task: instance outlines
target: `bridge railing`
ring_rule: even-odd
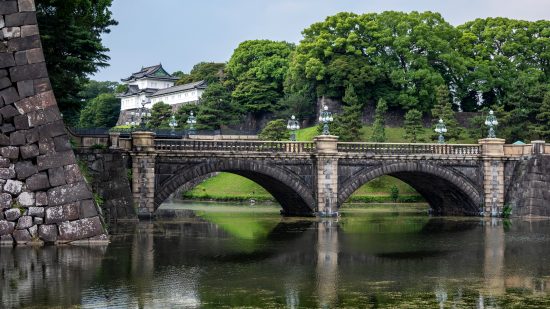
[[[339,142],[337,146],[339,152],[348,153],[364,153],[376,155],[412,155],[416,154],[423,155],[477,155],[481,154],[481,149],[480,145],[472,144],[427,144],[417,143],[413,144],[405,143],[365,143]]]
[[[251,152],[304,153],[310,153],[315,150],[315,146],[313,142],[299,142],[277,141],[243,141],[205,140],[181,140],[155,139],[155,149],[165,151],[204,151],[227,152]]]

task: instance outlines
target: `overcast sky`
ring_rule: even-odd
[[[112,28],[112,32],[104,36],[104,43],[110,50],[110,67],[103,69],[91,78],[99,80],[107,80],[118,81],[145,66],[161,63],[169,73],[179,70],[188,72],[194,64],[203,61],[226,62],[240,42],[251,39],[283,40],[298,43],[301,38],[301,31],[313,23],[324,20],[326,16],[345,11],[357,13],[378,12],[387,10],[410,11],[424,11],[428,10],[441,13],[446,20],[455,26],[479,17],[490,17],[501,16],[519,19],[531,20],[550,19],[550,0],[269,0],[138,0],[113,0],[112,12],[119,25]]]

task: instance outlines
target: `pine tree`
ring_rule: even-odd
[[[373,131],[371,141],[376,142],[386,142],[385,129],[385,117],[387,110],[387,102],[383,99],[379,99],[376,108],[375,113],[375,117],[373,127]]]
[[[167,128],[172,115],[172,108],[170,105],[163,102],[159,102],[154,104],[151,110],[151,116],[149,120],[148,125],[153,128]]]
[[[447,132],[445,135],[448,140],[454,139],[455,140],[459,140],[462,129],[459,125],[455,117],[455,113],[452,109],[452,105],[449,99],[449,91],[445,85],[441,85],[436,88],[436,102],[434,106],[431,111],[432,117],[433,129],[434,129],[439,120],[442,119],[447,128]],[[437,140],[439,135],[432,130],[432,140]]]
[[[338,136],[341,141],[358,141],[360,138],[360,129],[362,128],[361,113],[361,105],[355,92],[353,85],[349,83],[342,101],[346,104],[343,108],[343,114],[335,116],[335,122],[333,128],[334,134]]]
[[[405,136],[403,136],[411,142],[415,143],[419,140],[419,136],[424,132],[424,128],[422,125],[422,113],[415,109],[411,109],[406,113],[404,122]]]

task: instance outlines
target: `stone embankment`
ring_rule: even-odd
[[[35,10],[34,0],[0,1],[0,240],[1,244],[52,243],[62,243],[82,240],[105,241],[106,235],[101,216],[94,202],[91,189],[85,181],[80,171],[61,117],[50,83],[41,45]]]

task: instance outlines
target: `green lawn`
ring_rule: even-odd
[[[405,130],[401,127],[386,127],[385,131],[387,142],[398,143],[405,143],[410,142],[404,138]],[[317,125],[312,127],[305,128],[297,131],[297,141],[312,141],[314,137],[318,135],[317,130]],[[364,126],[361,130],[362,135],[360,141],[366,142],[370,141],[372,134],[372,126]],[[464,132],[461,137],[458,141],[450,141],[450,143],[462,144],[466,144],[477,143],[477,141],[469,136]],[[420,135],[420,138],[425,140],[425,142],[436,142],[430,139],[432,133],[431,128],[425,128],[424,133]]]

